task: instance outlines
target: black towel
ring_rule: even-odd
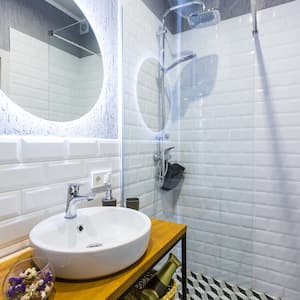
[[[175,188],[180,182],[183,178],[183,175],[185,168],[179,164],[175,163],[168,163],[168,170],[165,176],[163,185],[161,188],[161,189],[166,190],[171,190]]]

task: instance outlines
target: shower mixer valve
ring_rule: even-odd
[[[170,148],[166,148],[164,151],[164,157],[165,161],[169,161],[172,157],[170,153],[171,150],[175,149],[175,147],[168,147]]]
[[[171,158],[171,156],[170,151],[176,148],[174,147],[170,147],[163,150],[163,153],[164,159],[167,163]],[[162,153],[160,152],[158,152],[154,154],[153,157],[154,162],[158,162],[162,160],[162,155],[161,155]]]

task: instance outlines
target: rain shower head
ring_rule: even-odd
[[[192,28],[201,28],[218,24],[220,22],[221,18],[219,10],[215,9],[207,9],[209,10],[198,11],[194,11],[184,18],[188,21],[189,26]]]
[[[188,23],[191,28],[201,28],[217,24],[221,21],[221,16],[219,10],[215,8],[207,9],[204,2],[200,0],[192,0],[172,7],[167,10],[164,14],[162,19],[163,27],[164,29],[165,23],[165,18],[173,11],[174,11],[183,18],[187,20]],[[162,33],[166,33],[163,30]]]

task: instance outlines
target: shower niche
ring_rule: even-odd
[[[98,100],[101,92],[103,80],[103,63],[100,48],[92,27],[86,17],[73,0],[62,1],[58,0],[50,1],[45,0],[33,1],[5,0],[1,14],[2,24],[1,29],[0,50],[2,66],[1,77],[1,89],[13,102],[29,113],[43,119],[52,121],[61,122],[76,120],[87,114],[94,106]]]

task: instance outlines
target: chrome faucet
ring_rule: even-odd
[[[76,217],[76,206],[79,202],[86,201],[90,201],[95,199],[95,195],[91,194],[92,195],[80,195],[79,192],[80,184],[69,184],[68,189],[67,196],[67,200],[65,214],[65,218],[68,219],[72,219]]]

